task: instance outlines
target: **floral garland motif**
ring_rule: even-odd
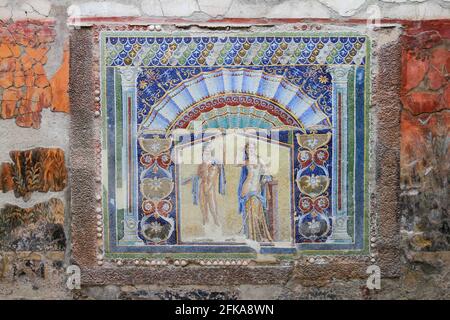
[[[297,217],[299,234],[304,237],[306,242],[322,242],[330,230],[331,226],[328,215],[328,209],[330,205],[329,195],[327,191],[329,187],[330,181],[329,173],[326,164],[330,156],[328,149],[328,144],[331,139],[331,132],[319,133],[312,132],[308,134],[296,134],[297,141],[300,147],[298,153],[297,158],[300,164],[300,168],[297,172],[296,180],[297,186],[301,193],[298,204],[302,216]]]
[[[174,188],[174,183],[172,173],[169,169],[172,162],[170,154],[170,149],[172,142],[170,138],[161,138],[157,136],[145,137],[145,136],[138,139],[143,152],[140,158],[140,162],[144,168],[141,177],[140,189],[142,197],[141,207],[143,215],[140,221],[140,230],[143,238],[151,244],[157,244],[162,243],[169,239],[174,231],[175,227],[174,219],[170,216],[173,206],[170,196]]]

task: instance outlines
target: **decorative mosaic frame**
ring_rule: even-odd
[[[94,211],[97,212],[96,218],[98,222],[96,225],[98,249],[101,251],[95,250],[95,260],[97,265],[107,264],[108,268],[102,267],[102,271],[95,272],[92,274],[107,272],[106,270],[114,265],[119,266],[131,264],[139,268],[126,275],[144,272],[139,267],[147,265],[152,270],[152,266],[164,266],[168,264],[172,264],[176,266],[188,266],[203,265],[220,267],[233,266],[250,266],[257,269],[260,263],[266,264],[270,261],[254,255],[248,256],[234,256],[229,254],[220,256],[214,254],[198,255],[167,255],[155,254],[153,257],[147,253],[131,253],[115,255],[110,252],[104,246],[103,238],[108,236],[109,232],[107,227],[108,219],[103,219],[102,210],[97,204]],[[342,263],[350,263],[355,269],[354,271],[347,273],[346,277],[358,274],[361,276],[362,271],[361,267],[373,261],[376,255],[372,249],[372,253],[368,255],[368,239],[374,243],[376,239],[373,226],[371,228],[373,234],[369,237],[367,236],[365,244],[356,251],[346,250],[330,250],[326,248],[322,250],[302,250],[299,255],[288,255],[287,258],[295,258],[295,263],[289,262],[290,259],[282,262],[285,257],[284,255],[277,255],[278,263],[278,267],[271,267],[270,273],[285,270],[281,273],[287,272],[287,269],[296,271],[298,265],[305,267],[305,264],[313,264],[317,261],[321,261],[321,264],[336,264],[331,267],[329,276],[336,275],[336,270],[345,270],[347,267],[342,267]],[[100,109],[100,101],[106,101],[107,97],[101,93],[100,79],[93,83],[96,89],[93,92],[96,97],[94,98],[97,110],[93,113],[99,119],[103,119],[103,127],[105,127],[105,117],[98,117],[106,111]],[[95,27],[97,29],[94,43],[93,44],[93,53],[96,57],[95,60],[99,61],[98,42],[96,42],[101,40],[101,36],[98,32],[99,28]],[[251,282],[256,278],[246,271],[241,270],[238,278],[234,279],[226,277],[231,282],[244,278]],[[104,210],[108,197],[105,189],[103,189],[101,194],[97,192],[96,200],[103,202]],[[86,41],[90,32],[83,30],[85,35],[80,31],[72,36],[74,38],[77,36],[82,38]],[[75,232],[74,243],[74,248],[76,248],[77,239],[80,240],[80,233]],[[208,282],[211,278],[211,274],[204,279],[197,279],[201,282]],[[101,142],[98,130],[93,132],[97,137],[97,143]],[[104,154],[101,161],[103,169],[107,159]],[[77,253],[78,261],[83,261],[79,258],[81,253],[78,249],[73,251]],[[365,146],[368,146],[368,134],[364,139]],[[363,230],[368,232],[367,218]],[[366,72],[365,80],[370,79],[370,73]],[[98,280],[90,277],[88,282],[95,282]],[[99,170],[96,170],[95,176],[99,177]],[[302,274],[309,268],[305,268],[299,273]],[[271,275],[271,280],[267,279],[268,282],[275,282]],[[367,113],[365,113],[365,123],[367,123]],[[364,99],[367,99],[367,91],[364,95]],[[87,251],[92,254],[92,247]],[[100,160],[99,153],[97,153],[97,159]],[[80,246],[86,249],[86,244]],[[390,269],[393,274],[397,271]],[[373,202],[370,208],[373,211]],[[369,208],[367,208],[364,216],[366,215]],[[367,168],[363,170],[368,174]],[[99,151],[100,145],[98,145],[97,152]],[[373,243],[371,248],[376,248]],[[143,29],[139,27],[135,27],[135,29]],[[368,180],[364,184],[367,187]],[[307,259],[308,255],[314,255]],[[96,179],[98,184],[101,180]],[[95,68],[97,72],[102,71]],[[72,58],[72,62],[77,61]],[[75,230],[79,230],[79,225]],[[87,261],[92,261],[90,257]],[[154,270],[149,272],[153,274]],[[320,255],[316,258],[313,256]],[[394,96],[398,93],[394,92]],[[75,221],[73,225],[75,228]]]

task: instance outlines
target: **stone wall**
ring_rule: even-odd
[[[342,1],[320,0],[289,1],[275,0],[225,0],[221,1],[189,0],[131,0],[116,2],[26,0],[20,1],[0,0],[0,138],[0,232],[0,299],[31,298],[85,299],[94,298],[135,299],[237,299],[252,298],[285,299],[332,299],[427,298],[450,299],[450,223],[448,209],[449,152],[448,148],[449,108],[450,93],[448,84],[450,65],[450,3],[446,0],[360,0]],[[69,75],[69,29],[96,24],[112,24],[119,27],[127,24],[152,25],[157,30],[166,23],[185,29],[194,26],[217,28],[228,26],[244,28],[250,25],[276,25],[290,23],[303,30],[325,24],[366,25],[368,19],[382,29],[398,24],[402,29],[401,77],[400,92],[402,103],[401,119],[400,194],[401,216],[401,274],[397,278],[382,278],[381,290],[367,290],[365,279],[300,281],[294,278],[274,285],[235,285],[207,286],[195,284],[167,286],[155,285],[127,285],[85,286],[80,290],[71,291],[66,288],[65,268],[71,264],[71,227],[70,188],[78,165],[69,161],[70,146],[78,142],[69,138],[71,116],[68,91]]]

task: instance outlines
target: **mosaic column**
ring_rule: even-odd
[[[143,245],[143,241],[138,236],[138,211],[136,206],[137,200],[137,169],[136,165],[137,151],[137,142],[135,133],[137,132],[136,123],[136,114],[137,110],[136,103],[136,95],[137,77],[139,73],[139,68],[125,68],[120,70],[122,85],[122,109],[123,129],[122,171],[122,181],[125,182],[124,217],[123,221],[124,229],[124,237],[118,241],[120,245]]]
[[[350,66],[339,65],[330,67],[329,71],[332,77],[333,103],[333,111],[332,120],[333,124],[332,145],[332,201],[333,223],[333,231],[330,240],[334,242],[342,242],[346,243],[352,241],[347,229],[348,214],[347,207],[347,148],[348,144],[347,135],[347,102],[348,74],[350,70]]]

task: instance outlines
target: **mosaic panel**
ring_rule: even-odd
[[[306,33],[278,34],[167,34],[155,36],[151,33],[106,31],[101,34],[101,57],[103,133],[104,239],[106,255],[112,257],[156,256],[161,257],[211,257],[254,256],[258,254],[277,254],[281,257],[291,257],[303,253],[339,253],[364,252],[367,246],[367,204],[366,191],[367,107],[369,68],[369,38],[358,34],[312,34]]]

